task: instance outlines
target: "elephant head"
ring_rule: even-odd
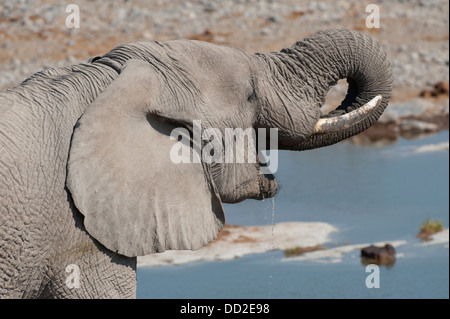
[[[218,161],[211,163],[192,160],[187,163],[175,163],[170,155],[179,141],[170,137],[175,129],[191,138],[185,147],[192,149],[191,159],[195,158],[195,149],[202,148],[206,142],[233,144],[233,138],[226,134],[226,129],[278,129],[278,142],[276,146],[267,141],[269,147],[290,150],[305,150],[333,144],[365,130],[379,118],[388,103],[392,84],[391,71],[386,55],[379,44],[367,35],[347,30],[332,30],[319,33],[278,52],[249,54],[237,49],[196,41],[144,42],[120,46],[92,63],[113,63],[121,74],[104,90],[86,110],[75,127],[68,164],[67,185],[76,206],[84,216],[84,223],[88,232],[107,248],[127,256],[135,256],[172,249],[196,249],[213,240],[225,222],[222,202],[234,203],[247,198],[259,199],[276,195],[277,183],[271,174],[262,174],[260,161],[242,163]],[[321,116],[321,107],[330,88],[343,78],[347,78],[349,85],[347,94],[340,106],[325,116]],[[203,129],[200,143],[193,138],[196,121],[201,123]],[[210,128],[221,135],[202,134]],[[256,144],[256,135],[247,135],[252,143]],[[220,160],[225,154],[216,154]]]

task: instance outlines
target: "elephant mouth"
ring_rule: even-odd
[[[254,199],[261,200],[268,198],[274,197],[278,194],[279,190],[279,186],[277,181],[274,175],[272,174],[263,174],[265,175],[261,175],[260,184],[260,192],[258,196]],[[262,166],[266,166],[266,164],[260,163],[260,169],[261,167]]]

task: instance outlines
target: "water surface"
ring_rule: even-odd
[[[324,221],[332,224],[340,230],[332,236],[330,245],[370,243],[381,241],[406,240],[408,244],[398,247],[396,252],[401,256],[392,268],[380,267],[380,289],[368,289],[364,283],[368,274],[360,261],[358,251],[344,255],[343,262],[330,264],[300,261],[282,262],[284,255],[280,251],[251,255],[227,262],[202,262],[177,266],[169,266],[138,269],[138,298],[368,298],[449,298],[449,245],[423,247],[415,236],[426,218],[443,220],[445,228],[449,226],[449,150],[432,152],[416,152],[420,146],[448,142],[449,136],[447,131],[425,139],[409,140],[402,139],[394,145],[379,147],[357,146],[347,142],[316,150],[301,152],[280,152],[277,176],[281,189],[275,200],[275,212],[272,216],[272,200],[258,201],[250,200],[234,205],[225,205],[227,223],[242,225],[265,225],[285,221]]]

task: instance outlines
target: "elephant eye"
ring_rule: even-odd
[[[254,89],[252,89],[252,91],[250,95],[248,96],[247,100],[250,102],[256,100],[256,93]]]

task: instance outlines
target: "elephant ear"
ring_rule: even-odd
[[[170,120],[170,107],[166,105],[167,115],[163,106],[164,99],[161,95],[164,90],[155,70],[145,61],[130,60],[115,81],[106,88],[87,109],[76,125],[71,144],[67,176],[67,187],[71,193],[75,205],[84,216],[84,224],[87,231],[108,249],[127,256],[138,256],[170,249],[197,249],[213,240],[224,225],[224,214],[221,201],[207,167],[201,163],[173,163],[170,156],[171,151],[176,143],[182,143],[169,137],[174,126]],[[184,121],[193,121],[183,117]]]

